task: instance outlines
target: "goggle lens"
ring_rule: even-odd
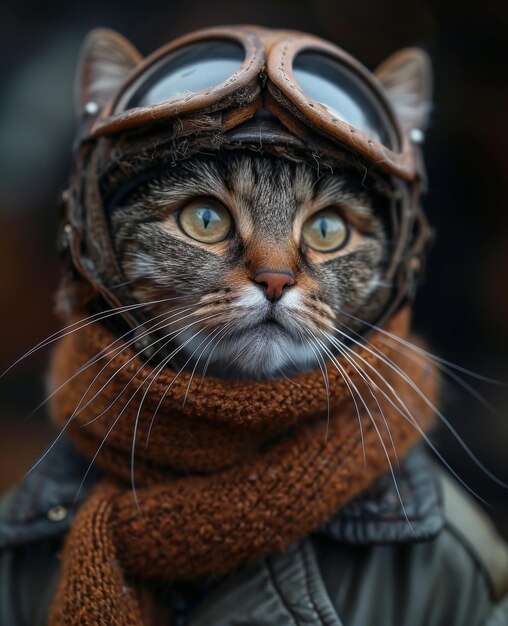
[[[321,104],[335,117],[345,122],[354,128],[363,131],[384,145],[393,148],[393,143],[387,131],[385,122],[377,109],[372,106],[372,97],[356,77],[338,62],[323,54],[311,51],[304,51],[297,55],[293,62],[293,73],[297,82],[305,94]]]
[[[190,95],[216,86],[230,78],[233,74],[239,70],[244,61],[245,55],[243,48],[239,45],[228,41],[209,41],[184,47],[167,56],[152,67],[150,75],[144,77],[142,85],[134,92],[122,108],[126,109],[148,105],[152,105],[175,100],[181,100]]]

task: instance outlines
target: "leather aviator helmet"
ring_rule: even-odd
[[[424,51],[409,48],[394,55],[373,74],[340,48],[315,36],[291,31],[272,30],[251,26],[230,26],[200,30],[170,42],[144,59],[121,35],[105,30],[93,31],[85,43],[81,58],[77,97],[80,119],[75,165],[69,189],[63,195],[64,212],[62,246],[69,263],[62,290],[66,308],[123,307],[122,318],[133,328],[139,321],[136,307],[115,258],[108,225],[108,211],[161,164],[172,164],[201,150],[242,149],[263,150],[319,167],[356,169],[367,183],[374,186],[385,196],[392,249],[383,283],[392,285],[382,319],[412,298],[429,239],[429,230],[420,206],[420,193],[425,181],[420,150],[425,114],[412,125],[392,103],[399,96],[408,111],[408,96],[422,103],[430,101],[430,64]],[[109,182],[121,168],[131,174],[111,194]],[[411,83],[406,91],[393,77],[403,75]]]

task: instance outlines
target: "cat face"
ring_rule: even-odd
[[[259,378],[287,375],[316,366],[323,331],[331,332],[339,322],[351,324],[351,319],[341,318],[341,310],[372,320],[380,311],[386,289],[382,282],[389,245],[378,197],[348,174],[319,172],[306,164],[296,164],[283,158],[244,152],[195,157],[165,169],[139,187],[129,200],[114,209],[110,217],[115,250],[122,270],[135,298],[140,302],[172,300],[153,306],[150,314],[170,324],[160,331],[168,334],[175,364],[200,371],[206,366],[208,372],[223,376]]]

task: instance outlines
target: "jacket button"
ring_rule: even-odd
[[[64,520],[68,516],[68,511],[66,507],[62,505],[56,505],[47,511],[47,516],[50,521],[57,522]]]

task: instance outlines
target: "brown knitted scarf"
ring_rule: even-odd
[[[319,370],[284,380],[254,382],[199,378],[189,386],[190,376],[165,370],[155,378],[157,368],[142,363],[127,347],[105,368],[108,358],[95,363],[73,378],[55,397],[53,412],[55,421],[67,431],[80,450],[104,470],[106,479],[96,486],[74,520],[64,548],[62,572],[50,616],[50,625],[138,626],[149,623],[138,589],[140,581],[166,582],[204,579],[223,575],[252,560],[282,549],[314,530],[389,468],[387,456],[395,463],[419,437],[418,429],[402,408],[405,404],[423,430],[429,427],[431,411],[418,394],[397,374],[365,348],[354,350],[386,379],[386,384],[357,356],[356,361],[393,402],[374,389],[379,406],[355,369],[346,360],[338,360],[344,372],[328,364],[330,414],[328,419],[326,390]],[[90,326],[62,339],[55,352],[52,370],[52,385],[56,388],[115,340],[105,329]],[[374,334],[366,346],[381,351],[401,368],[433,403],[436,395],[436,377],[430,364],[423,365],[386,348]],[[389,324],[390,331],[406,337],[408,312],[402,312]],[[360,420],[351,397],[352,384],[357,386],[372,414],[372,420],[359,399]],[[136,486],[137,502],[133,496],[132,475]],[[344,371],[352,382],[345,384]],[[81,400],[81,410],[72,415]]]

